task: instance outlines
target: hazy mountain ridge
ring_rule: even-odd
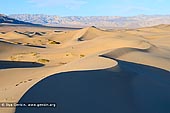
[[[9,15],[9,17],[17,19],[22,21],[29,22],[37,24],[47,25],[56,26],[83,26],[81,27],[88,26],[94,26],[108,28],[120,27],[127,28],[134,28],[152,26],[162,24],[170,24],[170,15],[154,15],[150,16],[146,15],[142,15],[130,17],[109,16],[88,16],[84,17],[78,16],[69,16],[63,17],[52,15],[34,14],[12,14],[14,15]]]
[[[0,14],[0,24],[12,24],[25,25],[37,25],[39,24],[35,24],[28,22],[27,22],[20,20],[15,19],[2,14]]]

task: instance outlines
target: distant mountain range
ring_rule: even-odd
[[[114,27],[121,28],[135,28],[151,26],[162,24],[170,24],[170,15],[151,15],[153,16],[146,15],[142,15],[130,17],[126,17],[110,16],[89,16],[85,17],[77,16],[71,16],[63,17],[52,15],[33,14],[12,14],[14,15],[9,15],[10,18],[14,18],[21,21],[30,22],[30,23],[46,25],[51,26],[74,27],[78,27],[93,26],[105,28],[116,28]]]
[[[47,26],[64,27],[81,27],[94,26],[102,28],[136,28],[152,26],[163,24],[170,24],[170,15],[154,15],[150,16],[146,15],[142,15],[130,17],[126,17],[110,16],[89,16],[85,17],[75,16],[71,16],[63,17],[51,15],[33,14],[15,14],[7,16],[2,14],[0,14],[0,24],[9,24],[28,25],[34,25],[38,26],[43,25]]]
[[[30,22],[27,22],[20,20],[15,19],[2,14],[0,14],[0,25],[10,25],[8,24],[12,25],[10,24],[19,25],[29,25],[33,26],[34,25],[39,26],[37,25],[42,26],[38,24],[34,24]]]

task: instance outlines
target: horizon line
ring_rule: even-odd
[[[128,17],[143,16],[170,16],[170,14],[144,14],[130,15],[128,16],[127,14],[126,16],[120,15],[63,15],[51,14],[37,13],[18,13],[8,14],[0,13],[0,14],[8,16],[13,15],[45,15],[52,16],[67,17]]]

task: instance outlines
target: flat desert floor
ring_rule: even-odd
[[[52,28],[17,26],[0,26],[0,102],[36,102],[34,103],[53,102],[57,104],[57,108],[36,109],[38,108],[10,108],[0,107],[0,113],[169,113],[170,111],[170,30],[170,25],[158,25],[158,26],[135,29],[109,30],[105,30],[94,27],[89,27],[80,29],[62,28]]]

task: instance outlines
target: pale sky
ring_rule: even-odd
[[[147,15],[166,15],[170,14],[170,0],[2,0],[0,4],[0,13],[5,14],[45,14],[63,16],[131,16],[144,14]]]

